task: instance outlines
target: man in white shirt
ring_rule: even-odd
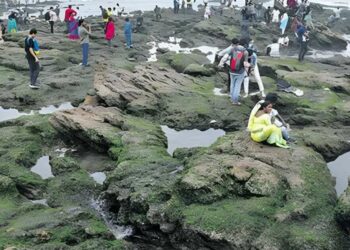
[[[280,11],[278,9],[274,8],[272,12],[272,22],[275,23],[279,23],[279,19]]]
[[[273,39],[273,43],[267,46],[266,49],[266,54],[267,56],[276,57],[280,57],[279,48],[280,50],[280,44],[279,44],[277,39]]]
[[[55,12],[53,7],[50,7],[49,13],[50,17],[49,23],[51,28],[51,33],[54,33],[54,24],[58,19],[56,12]]]

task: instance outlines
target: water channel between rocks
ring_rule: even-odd
[[[331,162],[328,163],[328,167],[331,173],[336,179],[336,184],[335,188],[338,196],[339,196],[345,191],[348,186],[348,179],[350,176],[350,166],[349,161],[350,163],[350,152],[348,152],[338,157],[335,161]]]
[[[203,147],[207,147],[211,145],[220,137],[225,135],[225,131],[220,129],[213,129],[211,128],[205,131],[201,131],[197,129],[189,130],[185,130],[177,131],[166,126],[161,126],[161,127],[167,138],[168,142],[168,146],[167,150],[170,155],[173,155],[174,151],[178,148],[184,148]]]
[[[36,113],[43,114],[49,114],[53,113],[57,111],[69,110],[74,108],[71,104],[70,102],[66,102],[57,106],[51,105],[44,107],[37,111],[24,112],[20,112],[19,110],[11,108],[9,109],[5,109],[1,107],[0,108],[0,122],[18,118],[22,116],[28,115],[32,115]]]

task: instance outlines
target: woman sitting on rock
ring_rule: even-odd
[[[256,142],[266,142],[270,144],[274,144],[279,147],[288,148],[287,143],[282,136],[282,132],[281,128],[280,128],[275,125],[271,123],[271,119],[270,114],[272,110],[272,103],[265,101],[257,111],[253,110],[250,115],[248,126],[248,129],[251,134],[251,138]]]

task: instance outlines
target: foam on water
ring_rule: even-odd
[[[133,229],[130,227],[117,225],[115,221],[116,221],[114,217],[115,215],[107,211],[105,201],[100,199],[92,199],[91,201],[91,205],[102,218],[109,229],[115,237],[117,239],[122,239],[133,234]]]

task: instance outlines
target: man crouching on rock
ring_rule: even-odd
[[[29,87],[33,89],[37,89],[40,87],[37,83],[37,79],[39,75],[40,69],[39,59],[35,53],[35,41],[34,41],[37,34],[37,30],[34,28],[29,31],[29,35],[25,40],[25,47],[26,57],[29,65],[30,77],[30,82]]]

